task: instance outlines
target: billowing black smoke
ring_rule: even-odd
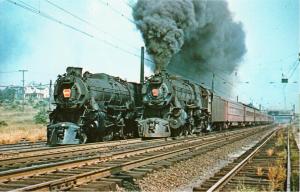
[[[232,18],[226,2],[221,0],[151,0],[138,0],[133,9],[133,14],[137,27],[142,33],[149,55],[151,55],[155,63],[155,69],[159,70],[163,68],[191,77],[191,76],[210,71],[216,72],[221,71],[230,74],[235,70],[239,62],[246,51],[245,44],[245,34],[241,23],[234,22]]]

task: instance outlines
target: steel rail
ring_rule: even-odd
[[[275,129],[272,134],[266,138],[264,142],[262,144],[255,148],[256,149],[252,152],[238,164],[230,171],[224,176],[217,181],[214,185],[210,187],[207,191],[208,192],[218,191],[221,188],[227,183],[229,182],[231,178],[235,176],[238,172],[240,170],[247,164],[248,160],[249,160],[265,145],[275,134],[279,129]]]
[[[74,145],[66,145],[53,147],[41,148],[36,148],[29,150],[17,152],[16,157],[14,157],[4,158],[0,159],[0,164],[1,166],[1,161],[8,159],[19,158],[23,158],[29,156],[33,156],[37,155],[40,156],[44,154],[53,154],[53,153],[76,150],[84,150],[94,148],[103,147],[107,147],[114,146],[123,145],[131,143],[141,142],[141,139],[137,138],[139,139],[133,139],[123,140],[104,142],[91,143]],[[9,154],[10,153],[6,154],[9,155]]]
[[[2,152],[14,150],[23,150],[30,149],[28,150],[35,148],[42,147],[46,147],[46,143],[45,141],[41,141],[39,142],[31,143],[25,142],[27,143],[10,144],[1,144],[0,147],[0,153]]]
[[[14,163],[31,162],[35,160],[38,160],[54,158],[59,156],[62,157],[70,155],[76,155],[84,153],[89,154],[87,153],[91,153],[94,151],[100,152],[102,151],[109,150],[109,147],[114,147],[125,146],[125,145],[141,143],[141,139],[136,139],[134,140],[128,140],[120,142],[121,141],[117,141],[110,143],[99,143],[91,145],[84,145],[74,146],[59,148],[54,148],[38,150],[22,153],[16,153],[15,157],[0,159],[0,167],[2,166],[9,165]]]
[[[287,129],[287,176],[286,191],[289,192],[291,191],[291,187],[290,186],[291,182],[290,178],[291,180],[291,161],[290,154],[291,156],[290,151],[290,143],[289,139],[290,135],[289,134],[289,130],[291,127],[292,126],[288,126]]]

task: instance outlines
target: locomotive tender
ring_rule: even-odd
[[[251,107],[239,102],[235,102],[223,99],[219,96],[215,95],[208,89],[193,82],[174,76],[171,76],[163,70],[156,73],[152,76],[143,84],[142,91],[144,111],[142,120],[138,120],[139,136],[143,138],[153,138],[185,135],[202,132],[213,129],[220,129],[227,128],[238,125],[249,125],[266,124],[272,122],[273,118],[255,108]]]
[[[137,132],[136,123],[135,119],[141,115],[139,103],[140,84],[127,82],[117,77],[110,76],[103,73],[99,73],[93,74],[86,71],[82,76],[82,68],[68,67],[66,73],[61,76],[59,75],[54,88],[54,99],[56,107],[49,115],[50,123],[47,127],[47,142],[49,145],[66,144],[76,144],[90,142],[111,140],[116,138],[137,137]]]

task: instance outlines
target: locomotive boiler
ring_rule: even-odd
[[[85,72],[82,76],[82,68],[68,67],[66,73],[57,78],[54,89],[54,99],[56,107],[49,115],[50,123],[47,127],[47,143],[51,145],[64,144],[76,144],[90,142],[112,140],[116,138],[120,139],[128,137],[132,137],[137,135],[136,121],[134,120],[141,114],[138,108],[140,88],[139,84],[125,81],[119,78],[102,73],[93,73]]]
[[[140,137],[164,137],[184,135],[201,132],[207,128],[209,116],[208,101],[209,91],[186,80],[170,75],[164,71],[161,71],[156,73],[148,79],[142,88],[144,111],[142,120],[138,121],[139,133]]]

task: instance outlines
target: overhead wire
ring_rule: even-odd
[[[0,73],[13,73],[18,72],[20,71],[0,71]]]
[[[107,6],[108,7],[114,12],[124,18],[131,22],[131,23],[136,24],[136,22],[121,12],[110,5],[108,1],[105,1],[105,2],[102,0],[98,0],[98,2],[100,2],[102,4]]]
[[[14,0],[5,0],[8,2],[12,4],[20,7],[24,9],[32,12],[56,23],[62,25],[75,31],[93,39],[95,39],[108,45],[117,49],[121,50],[121,51],[134,56],[140,58],[140,55],[139,55],[112,43],[104,39],[102,39],[94,35],[80,29],[76,28],[76,27],[66,23],[46,13],[39,10],[38,10],[30,5],[20,0],[18,0],[18,2]],[[152,60],[145,58],[145,60],[149,62],[154,63]]]
[[[288,74],[288,78],[291,79],[294,74],[294,73],[297,69],[299,65],[300,62],[297,60],[294,65],[291,69]]]
[[[138,50],[140,49],[128,43],[115,36],[114,36],[107,32],[99,28],[98,26],[91,22],[86,19],[83,18],[66,9],[59,5],[49,0],[45,0],[47,3],[56,8],[73,17],[78,20],[95,29],[99,32],[111,37],[112,38],[119,42],[122,42],[128,46],[136,50]]]
[[[129,3],[127,2],[129,1],[123,0],[126,5],[132,9],[134,6]]]

